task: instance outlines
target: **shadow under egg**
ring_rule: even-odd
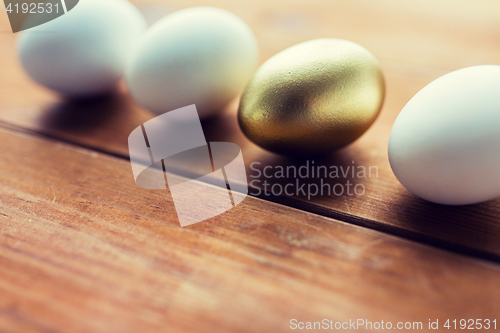
[[[471,205],[451,206],[432,203],[408,193],[408,195],[399,196],[398,200],[390,203],[390,213],[399,221],[404,221],[404,227],[411,229],[412,233],[416,233],[415,239],[425,241],[431,244],[442,245],[443,242],[448,242],[447,247],[461,252],[474,254],[479,251],[488,257],[500,255],[492,253],[491,249],[496,248],[496,252],[500,253],[499,241],[500,221],[500,200],[498,199]],[[426,235],[435,235],[430,240]],[[421,235],[426,239],[419,239],[417,235]]]
[[[43,113],[39,120],[41,127],[53,130],[77,132],[84,131],[105,125],[115,120],[123,113],[125,109],[130,108],[129,101],[124,98],[120,93],[112,93],[83,99],[67,99],[48,106]]]

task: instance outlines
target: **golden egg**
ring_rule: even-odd
[[[238,114],[239,124],[246,136],[252,141],[263,148],[276,153],[288,155],[313,155],[324,154],[343,147],[357,139],[372,125],[379,113],[383,103],[385,91],[383,75],[377,60],[370,52],[356,43],[339,39],[317,39],[295,45],[273,56],[259,68],[245,89],[241,99]]]

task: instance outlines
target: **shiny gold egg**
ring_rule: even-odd
[[[324,154],[343,147],[357,139],[372,125],[379,113],[384,100],[385,86],[381,69],[375,57],[363,47],[355,43],[339,39],[317,39],[295,45],[273,56],[259,68],[245,89],[241,99],[238,114],[239,124],[246,136],[252,141],[263,148],[276,153],[287,155],[313,155]]]

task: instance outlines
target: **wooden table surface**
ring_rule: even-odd
[[[22,70],[16,55],[15,41],[4,11],[0,15],[0,291],[0,332],[289,332],[291,319],[308,323],[325,319],[341,322],[360,319],[376,322],[423,322],[423,330],[428,331],[428,322],[439,320],[441,331],[447,319],[496,319],[500,329],[500,199],[472,206],[450,207],[428,203],[413,196],[395,179],[388,162],[387,145],[391,126],[402,107],[421,88],[443,74],[469,65],[500,64],[500,2],[496,0],[421,0],[263,1],[135,0],[135,4],[152,20],[175,10],[198,5],[209,5],[226,9],[242,17],[257,34],[262,61],[297,42],[323,37],[345,38],[366,46],[380,61],[387,82],[387,94],[382,113],[372,128],[361,138],[343,150],[315,162],[319,165],[378,167],[378,177],[351,180],[366,187],[364,196],[249,196],[235,208],[219,216],[181,229],[169,191],[143,190],[135,185],[128,159],[127,137],[132,130],[154,115],[135,105],[123,88],[106,98],[83,102],[69,102],[32,82]],[[251,164],[301,166],[308,161],[281,157],[260,149],[242,135],[236,121],[237,99],[216,117],[202,123],[208,141],[231,141],[241,146],[249,177],[252,173]],[[200,182],[199,190],[223,190]],[[188,166],[185,172],[197,173]]]

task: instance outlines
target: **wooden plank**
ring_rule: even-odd
[[[427,326],[430,319],[443,325],[446,319],[474,318],[495,319],[500,309],[500,266],[422,245],[385,234],[250,197],[234,209],[210,220],[183,228],[179,227],[169,191],[140,190],[134,183],[127,161],[70,145],[0,129],[0,226],[0,331],[47,332],[201,332],[284,332],[289,330],[291,318],[303,322],[329,320],[342,322],[361,319],[377,322],[420,322]],[[214,189],[209,185],[200,183],[201,187]]]
[[[230,1],[216,1],[214,5],[229,9],[244,18],[255,31],[262,49],[262,60],[282,49],[303,40],[320,37],[339,37],[351,39],[369,48],[381,61],[387,80],[387,98],[381,115],[373,127],[359,140],[347,148],[323,160],[317,160],[316,165],[347,167],[352,165],[369,167],[376,166],[379,172],[376,178],[355,180],[367,188],[363,196],[315,196],[309,199],[302,197],[291,198],[260,195],[260,197],[284,203],[291,206],[466,253],[500,261],[500,200],[467,207],[446,207],[427,203],[414,197],[405,190],[394,177],[387,160],[387,142],[392,123],[403,106],[424,85],[450,70],[469,65],[498,62],[500,21],[497,17],[499,3],[493,0],[469,1],[443,1],[438,4],[428,1],[385,1],[293,2],[253,2],[249,5]],[[153,115],[139,108],[121,93],[107,99],[82,103],[61,102],[57,97],[30,82],[22,72],[15,57],[13,35],[3,34],[0,38],[2,48],[0,65],[4,74],[0,79],[0,121],[32,130],[124,157],[128,156],[127,137],[130,131]],[[237,105],[237,100],[219,117],[203,123],[208,141],[228,141],[237,143],[242,149],[249,177],[256,174],[249,166],[254,162],[260,162],[261,166],[294,165],[299,167],[307,161],[283,158],[266,152],[249,142],[241,133],[237,125],[235,115]],[[166,11],[197,5],[196,1],[172,1]],[[283,183],[287,180],[271,179],[270,184]],[[330,180],[331,185],[349,180]],[[156,7],[148,7],[150,11],[161,11]],[[148,2],[146,6],[154,6],[155,2]]]

